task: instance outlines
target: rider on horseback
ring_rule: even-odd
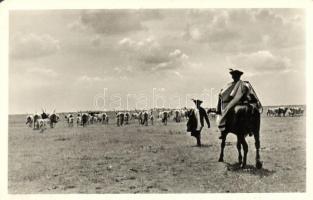
[[[255,107],[260,110],[262,108],[261,104],[256,95],[250,83],[249,82],[240,80],[240,78],[243,73],[242,71],[230,69],[230,73],[232,77],[233,81],[226,86],[226,88],[222,89],[219,95],[217,110],[217,114],[221,115],[219,120],[218,121],[218,127],[220,130],[222,134],[219,138],[219,139],[223,139],[223,131],[225,130],[226,124],[226,117],[230,110],[231,110],[236,107],[234,106],[241,105],[248,105],[248,106],[252,112],[252,107]]]

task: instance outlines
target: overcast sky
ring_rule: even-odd
[[[231,80],[227,68],[237,68],[245,72],[241,79],[251,81],[263,105],[294,104],[305,104],[305,11],[300,9],[247,9],[151,10],[145,10],[67,10],[11,11],[10,15],[9,106],[9,113],[22,113],[40,111],[43,106],[48,110],[66,111],[89,110],[95,109],[95,99],[102,96],[106,87],[106,104],[99,102],[98,107],[108,109],[117,108],[118,100],[122,99],[122,109],[126,106],[127,94],[146,95],[149,106],[152,106],[153,88],[156,88],[154,96],[162,97],[166,104],[174,107],[178,105],[177,100],[181,98],[180,105],[185,106],[186,93],[191,97],[205,99],[204,106],[216,106],[216,94],[211,98],[211,91],[215,94]],[[134,96],[128,99],[131,108],[135,108]],[[202,93],[207,96],[202,98]]]

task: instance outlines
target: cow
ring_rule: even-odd
[[[81,124],[84,128],[87,124],[89,124],[90,115],[87,113],[82,113],[81,116]]]
[[[150,117],[151,125],[155,124],[154,123],[154,116],[152,112],[151,113]]]
[[[67,119],[68,127],[73,127],[74,123],[74,118],[72,114],[69,114],[65,116],[66,121]]]
[[[276,110],[273,108],[268,108],[267,115],[268,116],[275,116],[276,114]],[[278,110],[277,109],[277,111],[278,111]]]
[[[116,114],[116,118],[117,126],[123,126],[124,122],[124,113],[122,112],[117,112]]]
[[[93,116],[92,114],[91,121],[92,124],[96,124],[98,121],[98,117],[94,114]]]
[[[59,120],[59,118],[57,114],[53,113],[49,115],[48,116],[50,123],[50,128],[54,128],[54,124],[56,124]]]
[[[181,114],[180,110],[175,110],[174,113],[174,117],[173,118],[176,123],[179,123],[181,120]]]
[[[125,124],[129,124],[129,121],[131,116],[129,112],[125,112],[127,113],[124,113],[124,118]]]
[[[48,118],[44,118],[46,119],[39,118],[41,119],[37,119],[38,129],[40,129],[41,134],[45,129],[46,131],[47,125],[48,124],[50,123],[50,119]]]
[[[143,113],[142,111],[141,120],[141,125],[149,126],[148,125],[148,120],[149,116],[148,111],[144,111]]]
[[[299,107],[290,107],[288,111],[287,112],[289,116],[296,116],[303,115],[304,111],[304,109]]]
[[[159,112],[158,118],[160,118],[163,124],[166,125],[167,125],[167,123],[169,115],[169,111],[163,111]]]
[[[278,108],[278,112],[277,116],[281,117],[281,116],[285,117],[286,115],[286,113],[288,109],[287,107],[280,107]]]
[[[82,124],[82,114],[80,113],[78,113],[76,118],[76,122],[77,126],[83,125]]]
[[[101,123],[102,121],[102,124],[108,124],[108,115],[105,113],[100,113],[99,115],[98,113],[98,118]]]
[[[26,125],[27,125],[31,128],[33,124],[34,120],[34,116],[32,115],[27,115],[26,118]]]
[[[39,125],[38,120],[41,119],[42,119],[40,114],[37,113],[33,115],[33,122],[34,126],[33,129],[39,129]]]

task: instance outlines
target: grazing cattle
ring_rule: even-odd
[[[131,118],[138,119],[139,117],[139,113],[136,112],[131,114]]]
[[[287,107],[279,107],[278,110],[278,116],[280,116],[281,118],[281,116],[285,117],[286,115],[286,113],[288,109]]]
[[[32,115],[27,115],[26,118],[26,125],[29,125],[27,126],[32,127],[34,120],[34,116]]]
[[[131,116],[129,112],[127,112],[124,114],[124,118],[125,124],[129,124],[129,121]]]
[[[273,108],[268,108],[267,115],[268,116],[276,116],[276,110]],[[278,113],[278,110],[277,111]]]
[[[102,119],[100,120],[102,123],[103,124],[108,124],[108,115],[105,113],[102,113],[98,114],[98,119]]]
[[[242,168],[246,166],[247,157],[248,149],[248,145],[245,139],[246,135],[254,135],[256,151],[256,168],[262,168],[262,163],[260,160],[260,156],[259,152],[260,146],[260,114],[259,110],[255,107],[250,105],[237,105],[228,112],[225,129],[222,133],[221,151],[220,153],[219,162],[223,162],[225,143],[226,145],[226,138],[229,132],[234,133],[237,137],[237,149],[239,154],[238,158],[239,164],[242,164]],[[242,158],[241,151],[241,145],[244,151],[244,155]]]
[[[66,121],[67,119],[68,127],[73,127],[74,125],[74,118],[72,114],[69,114],[65,116]]]
[[[189,109],[185,108],[181,110],[181,115],[182,119],[188,119],[188,110]]]
[[[92,115],[91,119],[91,123],[94,124],[98,122],[98,118],[95,114],[93,115]]]
[[[48,118],[44,118],[46,119],[39,118],[41,119],[37,119],[37,125],[39,130],[40,128],[40,132],[42,132],[47,128],[47,124],[50,123],[50,119]]]
[[[180,110],[175,110],[174,113],[174,117],[173,118],[176,123],[179,123],[181,120],[181,114]]]
[[[39,125],[38,120],[41,119],[41,115],[37,113],[35,114],[34,114],[33,118],[33,122],[34,126],[33,129],[39,129]]]
[[[300,107],[290,107],[287,112],[289,116],[299,116],[303,115],[304,111],[304,109]]]
[[[154,115],[151,113],[150,119],[151,123],[151,125],[154,125]]]
[[[143,112],[139,112],[138,115],[138,119],[139,125],[142,125],[143,121]]]
[[[76,122],[77,126],[82,125],[82,118],[81,114],[78,114],[76,118]]]
[[[58,114],[57,116],[55,113],[51,113],[53,114],[48,115],[50,123],[50,128],[54,128],[54,124],[56,124],[59,120]]]
[[[148,120],[149,116],[148,111],[144,111],[143,113],[142,111],[141,119],[142,117],[141,124],[142,125],[148,126]]]
[[[82,113],[81,116],[81,124],[84,128],[89,122],[89,119],[90,117],[88,113]]]
[[[116,113],[116,118],[117,126],[123,126],[124,122],[124,113],[123,112],[120,112]]]
[[[163,124],[166,125],[167,125],[167,123],[169,115],[169,111],[161,111],[158,116],[158,118],[160,118]]]

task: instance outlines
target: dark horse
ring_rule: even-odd
[[[243,168],[246,167],[247,156],[248,150],[248,145],[245,138],[248,134],[251,136],[253,135],[255,140],[256,154],[256,168],[262,168],[262,163],[260,160],[260,156],[259,152],[260,146],[260,114],[258,109],[254,106],[250,104],[245,104],[243,105],[238,105],[233,108],[229,112],[226,117],[226,127],[224,131],[222,131],[222,137],[221,150],[219,160],[219,162],[223,162],[225,144],[228,133],[234,133],[237,137],[237,148],[239,153],[238,158],[239,163]],[[242,158],[241,150],[241,145],[243,148],[244,154]]]

